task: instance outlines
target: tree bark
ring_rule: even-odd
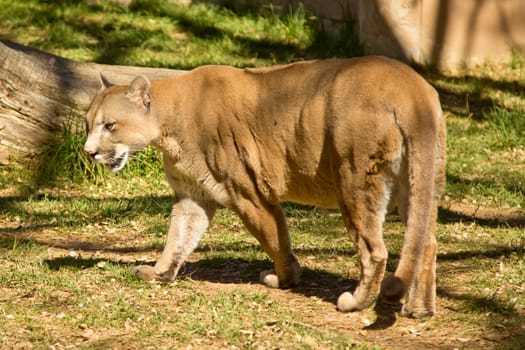
[[[141,74],[151,79],[158,79],[181,74],[183,71],[169,69],[107,65],[92,63],[77,62],[36,49],[5,40],[0,40],[0,164],[7,164],[10,154],[19,153],[24,154],[36,152],[42,146],[54,140],[61,131],[65,122],[71,122],[71,125],[84,125],[84,115],[91,101],[100,89],[99,75],[100,71],[114,84],[127,84],[137,75]]]

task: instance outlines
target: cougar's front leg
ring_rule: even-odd
[[[260,277],[262,283],[271,288],[289,288],[298,284],[300,279],[301,272],[301,268],[293,254],[288,230],[285,217],[280,206],[276,204],[271,204],[262,200],[255,203],[247,200],[243,200],[236,209],[237,212],[248,229],[259,242],[261,246],[274,262],[274,269],[261,272]]]
[[[214,215],[216,208],[216,204],[207,202],[200,202],[189,198],[185,198],[177,202],[173,205],[166,242],[162,253],[154,267],[147,265],[141,265],[134,268],[133,272],[137,277],[148,281],[153,280],[165,282],[173,281],[182,265],[195,248],[202,237]]]

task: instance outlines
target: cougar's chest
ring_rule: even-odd
[[[213,201],[225,206],[229,205],[230,199],[224,185],[216,181],[210,172],[205,163],[201,161],[199,157],[172,140],[170,141],[165,141],[160,148],[163,154],[163,164],[166,177],[169,184],[176,196],[203,200],[208,201]]]

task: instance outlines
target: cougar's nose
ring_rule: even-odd
[[[95,149],[87,147],[86,145],[84,148],[84,152],[88,155],[92,157],[94,157],[97,153],[97,151]]]

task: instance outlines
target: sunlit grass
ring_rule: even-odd
[[[13,3],[5,0],[0,2],[4,10],[1,15],[0,36],[49,51],[75,60],[128,65],[160,66],[187,69],[201,65],[227,62],[237,66],[251,66],[296,60],[313,54],[308,53],[316,39],[316,19],[307,15],[303,9],[281,15],[271,12],[265,18],[248,12],[240,16],[225,8],[206,4],[196,4],[190,7],[163,1],[135,1],[127,8],[108,1],[90,5],[86,2],[45,2]]]
[[[517,349],[525,347],[525,261],[525,237],[521,221],[490,220],[448,211],[447,203],[490,209],[496,218],[508,209],[519,219],[525,205],[525,138],[523,58],[516,52],[508,66],[496,69],[489,65],[462,77],[422,72],[439,89],[448,120],[448,183],[438,225],[438,314],[424,322],[401,319],[382,330],[364,329],[379,316],[374,310],[344,315],[335,311],[335,301],[340,291],[354,287],[360,271],[355,247],[350,241],[337,212],[288,204],[284,206],[295,251],[305,269],[302,286],[288,292],[269,290],[258,284],[259,271],[270,268],[272,263],[234,213],[222,207],[179,278],[171,285],[147,284],[132,277],[129,270],[137,263],[154,263],[163,246],[172,202],[171,192],[164,178],[159,151],[149,148],[133,156],[122,172],[114,174],[90,161],[81,151],[85,138],[82,126],[66,127],[64,133],[31,163],[19,162],[0,169],[0,317],[1,347],[36,348],[216,348],[363,349],[417,346],[424,348],[438,344],[444,348],[486,348]],[[190,69],[202,64],[230,64],[238,66],[259,66],[310,58],[354,55],[353,27],[349,24],[344,41],[337,47],[325,45],[315,18],[302,10],[279,13],[269,10],[262,16],[250,11],[237,13],[225,7],[202,4],[186,7],[163,1],[136,1],[129,7],[122,7],[108,0],[90,6],[87,1],[0,1],[0,36],[77,60],[104,63],[166,67]],[[390,255],[387,271],[394,271],[402,244],[404,229],[398,218],[390,216],[383,231]]]

